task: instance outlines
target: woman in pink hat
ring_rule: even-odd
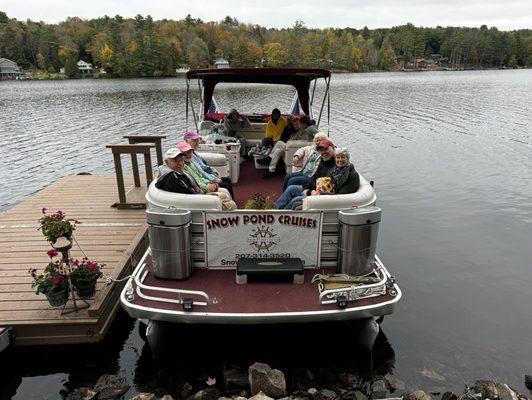
[[[206,162],[197,152],[199,145],[201,137],[195,130],[190,130],[185,132],[183,140],[187,143],[192,147],[193,151],[192,157],[191,161],[196,167],[203,176],[205,178],[211,182],[217,183],[221,187],[227,189],[232,197],[234,197],[232,183],[230,178],[226,177],[219,178],[217,171],[206,163]]]
[[[227,189],[220,187],[217,182],[210,181],[203,176],[198,168],[192,163],[192,158],[194,151],[192,147],[187,142],[182,142],[177,145],[177,147],[182,154],[183,152],[184,165],[183,169],[186,174],[193,179],[193,180],[201,190],[202,193],[216,195],[222,200],[222,205],[224,209],[232,210],[237,208],[236,204],[232,199],[232,197]]]

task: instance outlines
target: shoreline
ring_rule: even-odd
[[[185,78],[187,74],[181,73],[171,76],[150,76],[122,77],[114,77],[102,75],[98,76],[81,76],[74,78],[70,78],[65,75],[56,73],[31,73],[31,76],[25,76],[15,79],[2,79],[5,81],[25,81],[48,80],[56,81],[69,80],[81,80],[88,79],[103,80],[107,79],[120,80],[143,79],[157,79],[180,78]],[[331,73],[340,75],[349,74],[387,73],[401,72],[410,73],[437,72],[453,72],[476,71],[491,71],[522,70],[532,69],[532,67],[521,67],[509,68],[505,67],[497,68],[444,68],[422,69],[405,69],[383,70],[363,71],[331,70]]]
[[[193,380],[184,380],[174,371],[163,369],[157,374],[160,381],[160,385],[149,385],[149,392],[139,392],[128,383],[124,376],[116,375],[101,375],[92,388],[87,386],[75,389],[68,395],[67,400],[95,399],[102,395],[106,398],[122,398],[132,400],[171,400],[175,398],[187,400],[366,400],[478,400],[486,399],[497,400],[528,400],[530,396],[521,393],[506,383],[479,379],[471,384],[465,383],[463,393],[456,393],[452,390],[442,389],[434,391],[406,387],[405,383],[390,374],[364,377],[364,375],[327,370],[306,368],[300,371],[294,371],[287,379],[281,370],[273,369],[267,364],[255,362],[246,370],[226,365],[217,377],[203,376]],[[532,393],[532,376],[526,374],[524,378],[525,387]],[[110,392],[115,396],[109,397]]]

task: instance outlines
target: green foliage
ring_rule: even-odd
[[[175,76],[175,68],[185,64],[192,68],[212,66],[215,58],[221,56],[229,59],[231,66],[243,66],[298,67],[322,67],[348,71],[392,70],[410,65],[417,65],[437,54],[446,59],[446,67],[487,68],[509,66],[522,67],[532,65],[532,29],[507,32],[483,25],[479,28],[457,27],[422,28],[409,24],[385,29],[343,28],[310,29],[299,19],[292,27],[279,29],[243,23],[228,15],[219,22],[205,22],[188,14],[183,20],[168,20],[154,21],[152,17],[139,15],[128,19],[118,16],[84,20],[74,17],[57,24],[9,19],[5,13],[0,12],[0,56],[13,60],[26,69],[39,68],[54,72],[65,66],[67,76],[76,77],[78,73],[76,62],[81,59],[91,62],[96,67],[104,67],[108,76],[116,77],[159,76]]]
[[[74,78],[78,77],[79,73],[78,67],[77,65],[78,53],[75,49],[67,47],[62,46],[59,51],[58,54],[59,57],[65,70],[65,75],[70,78]]]
[[[262,49],[258,44],[251,40],[246,39],[238,41],[235,45],[231,59],[231,65],[235,67],[255,67],[259,66],[262,54]]]
[[[49,242],[55,243],[58,238],[64,237],[71,241],[72,235],[79,221],[70,219],[65,219],[66,214],[63,211],[59,210],[51,214],[47,213],[47,208],[42,209],[43,216],[37,221],[41,224],[39,228],[45,237]]]
[[[36,291],[36,293],[44,293],[42,294],[57,292],[68,288],[68,280],[60,271],[61,261],[57,260],[58,261],[51,261],[46,265],[42,274],[37,274],[37,269],[33,268],[28,271],[33,279],[32,286]]]
[[[72,267],[71,278],[74,286],[86,286],[90,285],[95,284],[97,280],[103,276],[102,269],[105,265],[90,261],[87,257],[83,257],[81,261],[76,259],[70,260]]]
[[[275,203],[269,196],[265,196],[259,193],[254,193],[251,198],[246,201],[244,209],[263,210],[275,209]]]

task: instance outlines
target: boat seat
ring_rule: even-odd
[[[225,154],[220,153],[204,152],[199,151],[198,153],[205,161],[208,165],[212,167],[218,171],[220,177],[230,177],[230,167],[229,163],[228,158]]]
[[[313,143],[305,140],[289,140],[286,145],[285,162],[286,168],[286,172],[289,173],[293,172],[292,168],[293,166],[292,162],[295,152],[299,149],[306,146],[314,144]]]
[[[308,196],[303,199],[302,206],[302,210],[336,210],[348,208],[372,206],[376,203],[376,196],[373,188],[369,182],[360,174],[360,186],[357,192],[348,194],[327,195],[319,196]]]
[[[246,143],[246,152],[257,145],[261,146],[262,140],[265,136],[266,127],[266,123],[251,123],[251,127],[240,130],[242,135],[245,139]]]
[[[157,180],[155,179],[150,185],[145,196],[147,202],[148,208],[152,209],[152,207],[165,208],[173,208],[195,210],[222,210],[222,203],[219,196],[199,194],[187,194],[168,192],[157,188],[155,184]]]

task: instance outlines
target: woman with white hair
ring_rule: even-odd
[[[302,186],[293,185],[288,187],[279,198],[276,203],[276,209],[296,209],[306,196],[312,196],[355,193],[358,189],[360,185],[359,175],[350,161],[350,155],[346,148],[336,149],[334,157],[334,167],[328,170],[326,174],[319,170],[314,173],[309,182],[301,191]]]
[[[290,185],[306,185],[315,171],[319,162],[320,157],[320,153],[317,148],[320,141],[327,139],[327,134],[323,132],[317,132],[314,136],[312,145],[305,146],[299,149],[294,153],[293,160],[293,166],[292,168],[293,172],[285,175],[283,189],[284,190]]]

